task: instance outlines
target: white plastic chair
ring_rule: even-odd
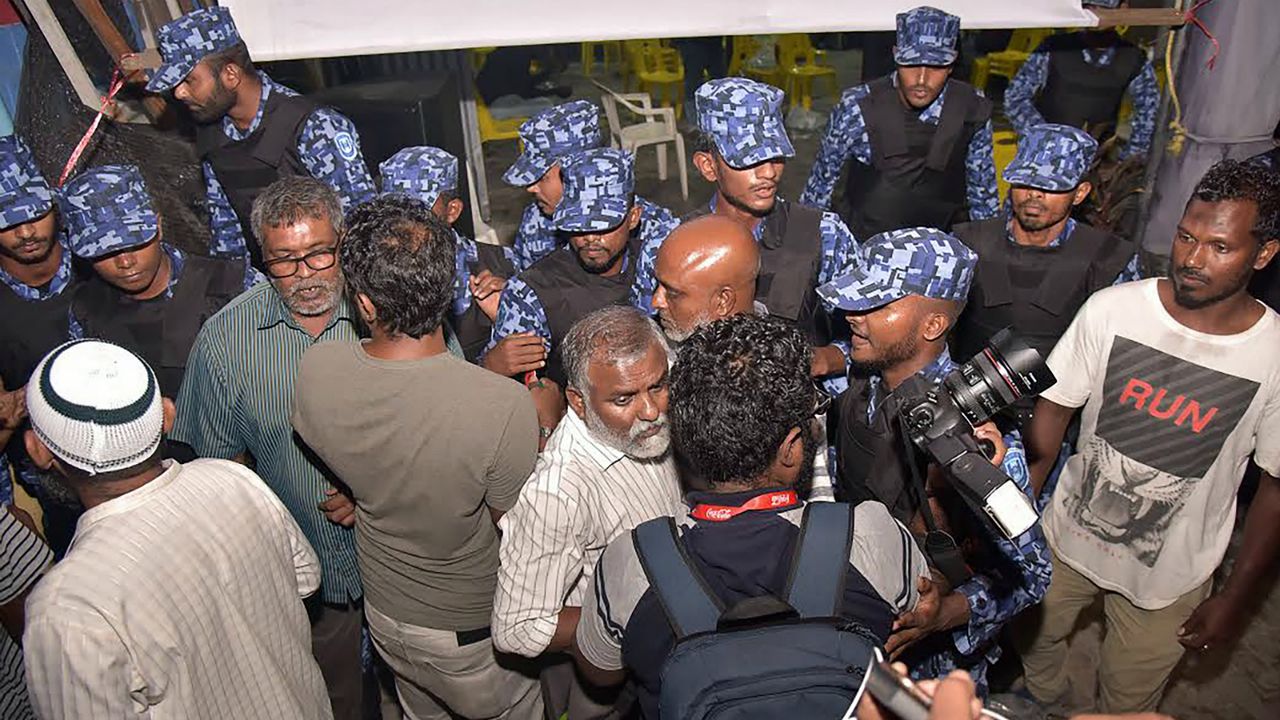
[[[683,199],[688,200],[688,180],[684,140],[677,127],[674,108],[665,107],[655,108],[648,93],[618,93],[598,82],[592,82],[604,92],[601,101],[609,124],[612,146],[637,155],[638,148],[654,144],[657,158],[659,179],[665,181],[668,177],[666,144],[674,142]],[[619,104],[638,117],[644,118],[643,122],[625,126],[621,124],[618,108]]]

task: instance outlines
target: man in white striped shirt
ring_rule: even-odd
[[[37,585],[26,603],[26,682],[36,714],[42,720],[139,717],[186,720],[332,718],[326,687],[311,650],[310,626],[301,598],[315,592],[321,579],[318,558],[283,504],[251,470],[226,460],[199,460],[186,464],[160,460],[160,442],[174,415],[173,403],[160,397],[156,375],[139,357],[119,346],[96,340],[76,340],[56,348],[36,367],[26,390],[31,429],[24,440],[35,464],[65,480],[85,506],[68,554]]]
[[[590,314],[575,324],[562,343],[570,411],[551,437],[517,503],[498,523],[503,532],[499,578],[492,620],[494,644],[500,649],[531,657],[568,648],[576,628],[580,606],[601,553],[610,541],[648,519],[674,515],[683,508],[676,467],[670,453],[667,414],[668,347],[656,324],[634,308],[613,305]],[[556,682],[544,675],[544,689],[554,710],[558,701],[579,708],[585,698],[566,682]]]
[[[757,281],[761,265],[759,245],[745,225],[726,217],[712,214],[686,221],[670,233],[658,251],[655,264],[656,287],[652,299],[652,305],[664,333],[673,346],[678,345],[700,328],[722,318],[743,314],[769,315],[768,309],[755,299]],[[818,417],[821,437],[815,458],[814,471],[807,487],[798,489],[807,501],[833,502],[834,494],[828,464],[828,445],[826,441],[826,414]],[[669,359],[675,362],[675,352]]]

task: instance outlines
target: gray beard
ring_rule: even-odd
[[[594,437],[635,460],[656,460],[666,455],[670,448],[670,438],[669,427],[665,413],[655,422],[636,420],[627,435],[621,435],[608,428],[592,409],[589,403],[585,403],[585,424]],[[655,425],[661,425],[663,429],[653,436],[645,439],[637,439],[638,435],[652,428]]]

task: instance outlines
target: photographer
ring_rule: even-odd
[[[957,367],[947,351],[946,339],[964,304],[978,257],[954,237],[935,229],[915,228],[881,233],[863,245],[857,262],[845,275],[818,289],[826,305],[845,311],[851,330],[851,386],[834,408],[832,439],[838,451],[838,491],[843,501],[879,500],[921,540],[934,525],[954,538],[963,556],[949,580],[937,569],[918,610],[899,616],[886,649],[903,657],[917,677],[940,677],[957,668],[969,670],[982,694],[986,693],[986,667],[1000,656],[996,639],[1003,624],[1042,597],[1050,579],[1050,556],[1038,525],[1009,541],[994,524],[964,503],[946,475],[913,446],[910,459],[896,418],[884,406],[888,395],[916,373],[936,384]],[[991,462],[1009,476],[1023,493],[1030,496],[1029,473],[1018,433],[1002,434],[989,422],[974,431],[978,439],[996,447]],[[909,460],[914,460],[920,479],[916,480]],[[930,561],[937,568],[940,558],[936,553]]]

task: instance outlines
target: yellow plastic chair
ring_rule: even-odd
[[[477,90],[475,94],[478,127],[482,144],[492,141],[519,139],[519,126],[526,121],[529,117],[516,117],[497,120],[493,116]]]
[[[779,37],[775,47],[779,71],[784,81],[783,88],[789,99],[790,108],[800,104],[806,109],[812,109],[812,86],[815,78],[823,79],[826,83],[831,95],[836,96],[839,92],[835,69],[823,63],[825,56],[814,49],[807,34],[788,34]]]
[[[1030,53],[1046,38],[1055,32],[1050,28],[1015,29],[1006,50],[993,52],[974,60],[971,76],[971,84],[985,90],[991,76],[1003,76],[1011,80],[1029,57]]]
[[[641,91],[649,93],[657,104],[674,108],[677,118],[682,116],[684,90],[684,68],[679,53],[673,48],[667,47],[657,40],[630,41],[629,47],[631,75],[638,81]]]
[[[760,50],[761,44],[754,36],[733,36],[731,43],[731,55],[728,67],[728,75],[744,77],[780,87],[785,83],[780,70],[776,65],[770,68],[763,68],[753,65],[752,61]],[[776,59],[776,47],[774,54]]]
[[[1002,203],[1008,197],[1009,185],[1003,178],[1003,171],[1013,160],[1016,154],[1017,142],[1017,134],[1011,130],[998,130],[993,133],[993,148],[999,198]]]
[[[623,56],[622,43],[618,41],[601,41],[597,42],[580,42],[580,61],[583,74],[589,76],[593,73],[593,69],[596,62],[596,49],[600,47],[603,60],[604,72],[609,73],[611,66],[623,66]]]

